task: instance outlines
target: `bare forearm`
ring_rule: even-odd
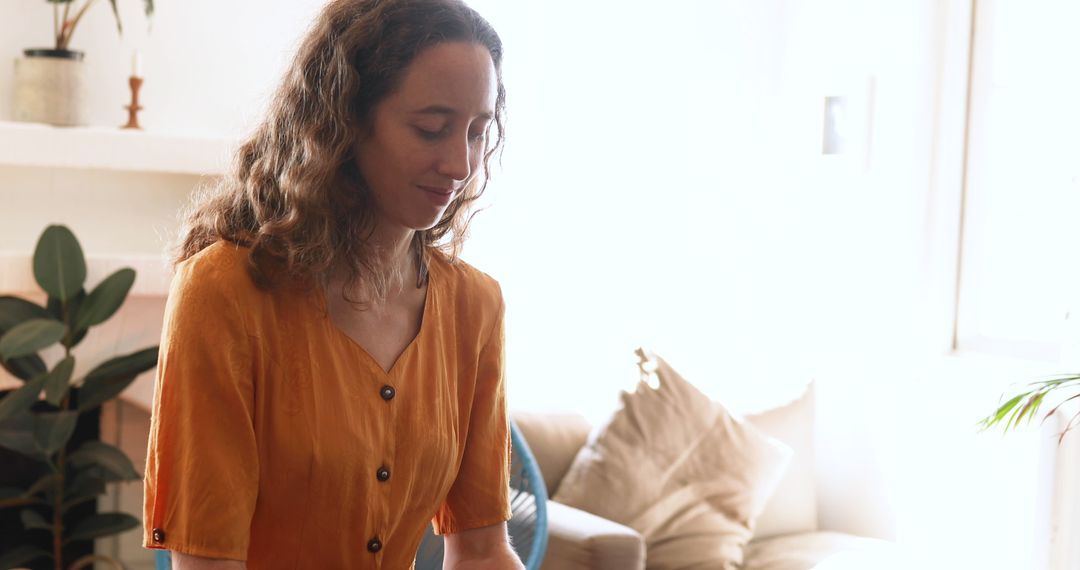
[[[524,567],[516,555],[511,551],[508,548],[506,552],[502,552],[483,558],[452,560],[448,559],[444,561],[444,570],[524,570]]]
[[[172,570],[246,570],[246,561],[206,558],[177,552],[171,552],[172,562]]]
[[[525,570],[511,546],[508,537],[505,522],[490,526],[468,530],[453,534],[449,534],[444,537],[445,550],[443,570]]]

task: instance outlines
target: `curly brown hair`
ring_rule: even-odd
[[[236,153],[231,171],[218,183],[200,192],[188,214],[172,260],[176,265],[221,239],[251,247],[249,269],[257,284],[268,289],[286,280],[325,283],[331,271],[344,271],[346,288],[365,287],[373,298],[382,298],[402,277],[378,265],[376,253],[368,240],[375,225],[375,201],[355,163],[355,141],[357,131],[370,125],[375,106],[398,87],[408,65],[426,48],[445,42],[466,41],[483,45],[490,52],[496,72],[497,90],[494,118],[495,140],[488,139],[483,156],[483,177],[474,178],[449,206],[440,220],[430,229],[416,233],[415,244],[423,254],[433,247],[456,260],[473,214],[468,206],[482,195],[490,175],[490,161],[504,142],[505,92],[501,74],[502,42],[491,25],[460,0],[333,0],[326,5],[306,35],[271,102],[266,117]]]

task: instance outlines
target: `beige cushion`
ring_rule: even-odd
[[[740,422],[682,378],[663,360],[655,356],[657,388],[640,381],[635,392],[622,394],[622,405],[605,425],[597,427],[576,457],[553,499],[626,525],[640,532],[646,541],[648,569],[688,568],[734,568],[743,561],[743,549],[751,535],[750,527],[761,512],[785,468],[791,450],[746,423]]]
[[[512,414],[514,420],[537,462],[550,497],[554,495],[560,482],[580,449],[585,443],[591,429],[587,420],[578,414],[556,414],[534,413],[517,411]]]
[[[795,534],[754,541],[747,548],[745,570],[881,570],[920,567],[912,564],[905,564],[897,547],[886,541],[861,537],[835,532],[812,532]]]
[[[638,570],[645,568],[645,544],[640,534],[628,527],[577,509],[552,501],[548,501],[548,545],[540,570]]]
[[[752,530],[754,539],[788,534],[813,532],[818,529],[814,445],[814,384],[810,384],[802,395],[796,400],[756,414],[747,415],[746,420],[767,435],[784,443],[794,451],[783,477],[765,507]]]

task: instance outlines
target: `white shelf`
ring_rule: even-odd
[[[116,171],[170,173],[201,175],[218,175],[224,172],[229,163],[233,142],[221,137],[173,134],[102,127],[59,128],[37,123],[0,122],[0,164],[23,166],[111,170]]]

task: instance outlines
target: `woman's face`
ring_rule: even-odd
[[[476,174],[483,155],[488,128],[493,118],[497,91],[496,74],[491,56],[483,45],[467,42],[449,42],[436,45],[420,53],[405,71],[400,87],[379,103],[374,110],[370,127],[357,143],[356,153],[358,166],[377,203],[379,225],[411,230],[428,229],[437,223],[450,203]]]

